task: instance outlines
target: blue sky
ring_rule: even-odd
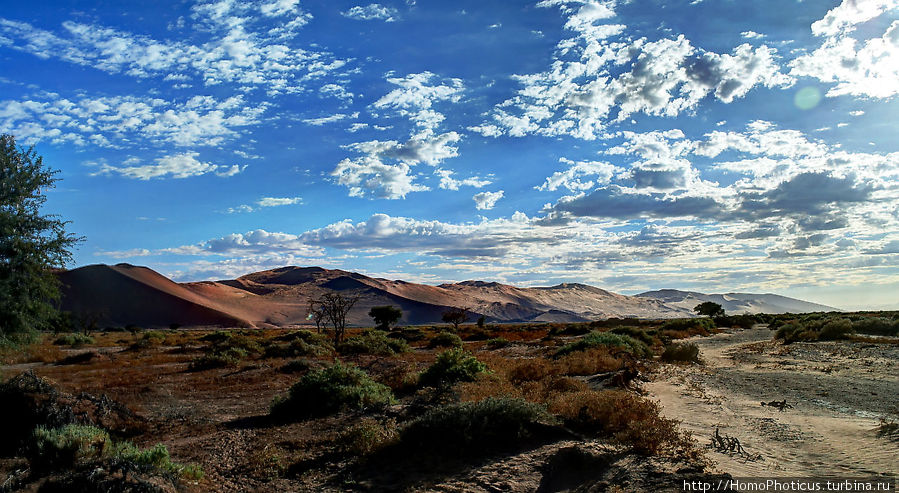
[[[227,278],[282,265],[318,265],[425,283],[484,278],[524,286],[582,282],[629,294],[666,287],[714,292],[774,292],[846,308],[899,308],[899,146],[894,125],[899,115],[899,9],[894,0],[505,1],[501,2],[224,0],[167,2],[59,1],[6,5],[0,16],[0,130],[35,148],[62,179],[46,207],[71,221],[70,230],[87,238],[75,254],[76,265],[126,262],[149,266],[180,281]]]

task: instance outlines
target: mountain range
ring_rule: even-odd
[[[57,273],[62,285],[61,309],[92,319],[102,326],[132,325],[146,327],[193,326],[264,327],[310,324],[307,320],[309,301],[331,291],[360,298],[346,318],[351,325],[372,325],[367,313],[372,306],[395,305],[403,311],[402,324],[420,324],[439,323],[443,312],[452,307],[465,307],[472,315],[472,319],[482,315],[490,322],[573,322],[612,318],[673,318],[694,316],[692,308],[703,301],[716,301],[729,313],[833,311],[833,308],[775,295],[737,294],[716,295],[670,290],[652,291],[636,296],[626,296],[583,284],[561,284],[549,287],[522,288],[493,282],[467,281],[436,286],[369,277],[358,273],[314,267],[287,267],[252,273],[230,280],[177,283],[148,268],[126,264],[108,265],[98,264]]]

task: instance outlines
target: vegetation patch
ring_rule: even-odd
[[[436,335],[429,341],[428,348],[449,347],[462,347],[463,343],[461,337],[451,332],[443,331]]]
[[[487,366],[472,355],[461,348],[453,348],[442,353],[436,358],[435,362],[420,375],[419,382],[420,386],[428,386],[435,387],[449,385],[463,381],[473,381],[481,373],[487,371]]]
[[[669,363],[681,362],[688,363],[698,363],[700,362],[698,345],[694,343],[674,343],[667,346],[660,357],[661,361]]]
[[[344,451],[354,455],[368,455],[384,448],[397,442],[399,433],[396,421],[392,419],[379,420],[369,417],[364,417],[340,435],[337,441],[339,445]]]
[[[629,446],[639,453],[651,455],[660,453],[684,446],[687,441],[684,435],[678,430],[676,421],[662,417],[659,404],[628,392],[615,390],[603,391],[591,391],[565,393],[550,403],[549,410],[563,418],[568,426],[579,431],[601,437],[609,437]]]
[[[497,338],[493,338],[488,340],[486,344],[486,348],[493,350],[500,349],[508,346],[512,344],[509,340],[502,337]]]
[[[604,346],[621,349],[637,357],[647,358],[652,356],[652,352],[646,344],[629,336],[604,332],[599,332],[595,331],[590,333],[578,340],[563,346],[556,351],[555,356],[558,357],[566,355],[576,351],[581,351],[593,348]]]
[[[364,354],[386,356],[407,352],[410,350],[407,342],[402,339],[389,338],[386,332],[379,330],[367,330],[360,335],[345,339],[337,348],[338,352],[342,354]]]
[[[352,365],[345,365],[338,362],[330,366],[306,374],[295,384],[291,387],[287,396],[276,400],[271,406],[271,414],[282,419],[292,419],[329,414],[348,409],[358,410],[389,405],[395,402],[393,395],[388,387],[373,380],[362,370]]]
[[[488,398],[481,401],[446,405],[431,410],[409,424],[400,432],[399,445],[404,451],[422,452],[441,457],[469,457],[482,456],[492,452],[520,447],[523,441],[534,436],[538,430],[554,423],[554,419],[544,407],[521,399],[499,398]]]
[[[88,335],[81,333],[69,333],[67,334],[61,334],[54,339],[54,344],[59,345],[63,345],[77,347],[84,345],[94,344],[95,342],[94,338]]]
[[[98,459],[104,456],[107,448],[111,442],[109,435],[106,431],[96,427],[85,425],[70,424],[59,428],[47,428],[40,426],[33,431],[32,438],[27,450],[27,456],[33,468],[41,471],[56,470],[70,468],[81,462]]]

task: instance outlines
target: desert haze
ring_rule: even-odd
[[[521,288],[492,282],[470,281],[435,286],[368,277],[358,273],[314,267],[286,267],[248,274],[232,280],[177,283],[146,267],[119,264],[115,265],[92,265],[59,273],[63,288],[62,310],[95,317],[102,325],[154,327],[185,326],[278,327],[308,324],[309,301],[329,292],[361,296],[349,314],[348,323],[359,326],[371,325],[368,311],[374,306],[395,305],[403,311],[402,324],[438,324],[444,311],[452,307],[467,308],[474,319],[483,315],[488,322],[581,322],[609,318],[665,319],[694,316],[693,307],[705,301],[718,302],[730,314],[835,311],[835,308],[770,294],[707,294],[669,290],[652,291],[635,296],[626,296],[583,284],[561,284],[550,287]]]

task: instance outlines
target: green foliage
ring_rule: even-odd
[[[707,316],[712,318],[725,316],[725,312],[722,306],[719,304],[710,301],[708,302],[704,302],[694,307],[693,311],[698,314],[702,316]]]
[[[407,352],[410,350],[406,341],[402,339],[388,338],[387,333],[379,330],[368,330],[357,336],[348,338],[337,347],[338,352],[342,354],[365,354],[387,356],[395,354]]]
[[[284,364],[284,365],[279,368],[279,371],[283,373],[301,373],[307,371],[312,368],[312,364],[309,360],[301,358],[302,359],[293,360]]]
[[[851,321],[847,319],[839,318],[830,321],[823,325],[818,334],[818,340],[835,340],[846,339],[850,335],[854,333],[853,325]]]
[[[288,419],[303,418],[318,415],[325,415],[347,409],[360,410],[367,408],[389,405],[395,402],[393,395],[388,387],[373,380],[362,370],[352,365],[344,365],[338,362],[331,366],[307,373],[295,384],[291,387],[287,396],[274,402],[271,409],[272,415]]]
[[[444,331],[439,333],[430,340],[428,346],[429,348],[446,347],[462,347],[463,343],[461,337],[453,333]]]
[[[511,342],[504,338],[500,337],[498,338],[489,339],[486,344],[487,348],[493,350],[503,348],[511,345]]]
[[[264,352],[265,357],[301,357],[305,356],[322,357],[328,356],[332,354],[334,350],[327,338],[322,335],[314,333],[308,330],[298,330],[278,337],[273,341],[269,341],[266,346]]]
[[[756,323],[761,323],[762,317],[756,314],[743,314],[739,315],[730,315],[715,317],[714,322],[717,327],[725,327],[749,329],[753,327]]]
[[[200,338],[201,341],[208,342],[215,344],[220,344],[225,342],[231,339],[235,335],[230,331],[226,331],[220,330],[205,335]]]
[[[499,398],[488,398],[481,401],[446,405],[431,410],[409,424],[400,432],[400,446],[409,452],[423,452],[443,457],[463,456],[467,457],[480,456],[496,451],[520,446],[522,441],[532,436],[538,427],[555,421],[544,407],[521,399]]]
[[[12,135],[0,135],[0,345],[17,345],[34,341],[37,330],[50,329],[58,313],[53,302],[59,298],[58,281],[52,271],[53,268],[63,268],[71,258],[70,249],[82,240],[64,231],[67,223],[52,215],[40,215],[40,209],[46,200],[46,194],[57,182],[56,171],[44,167],[41,158],[31,149],[18,148]]]
[[[40,470],[57,470],[71,467],[80,462],[88,460],[98,459],[102,457],[111,441],[107,431],[93,426],[70,424],[59,428],[50,428],[38,427],[34,430],[27,454],[33,468]]]
[[[238,348],[230,347],[223,349],[215,349],[191,361],[189,368],[192,371],[198,371],[216,368],[237,366],[248,354],[245,350]]]
[[[714,330],[716,326],[713,320],[708,318],[688,318],[686,319],[675,319],[669,320],[662,324],[658,329],[660,332],[667,331],[671,332],[676,331],[681,331],[693,333],[708,333],[708,331]]]
[[[435,387],[452,384],[462,381],[474,381],[478,374],[488,371],[486,365],[478,360],[471,354],[458,347],[446,351],[437,356],[435,362],[420,375],[419,382],[420,386],[428,386]]]
[[[780,326],[775,334],[775,339],[779,339],[783,340],[784,344],[789,344],[795,342],[810,342],[815,341],[819,338],[817,332],[807,327],[800,322],[796,321],[792,321]]]
[[[140,449],[129,442],[121,442],[113,445],[110,453],[113,462],[117,468],[129,471],[160,474],[171,476],[180,476],[188,479],[197,480],[202,479],[204,473],[200,467],[192,465],[182,465],[172,461],[169,451],[165,445],[159,444],[147,449]]]
[[[852,324],[854,332],[862,334],[888,336],[899,336],[899,318],[875,317],[862,317],[857,320],[854,320]]]
[[[699,348],[697,344],[693,343],[674,343],[666,347],[660,358],[664,362],[678,362],[699,363]]]
[[[637,357],[647,358],[652,356],[652,352],[646,344],[629,336],[605,332],[600,332],[594,331],[580,339],[563,346],[556,351],[555,356],[558,357],[566,355],[576,351],[581,351],[597,347],[604,346],[615,348],[626,351]]]
[[[376,324],[376,329],[385,331],[389,331],[391,326],[400,320],[402,316],[402,310],[392,305],[385,306],[376,306],[370,309],[368,316],[372,318]]]
[[[343,450],[355,455],[368,455],[395,442],[398,437],[398,428],[395,420],[391,419],[381,421],[371,418],[365,417],[349,428],[339,436],[338,442]]]
[[[645,330],[639,327],[627,326],[617,326],[608,331],[614,334],[616,334],[629,336],[642,342],[648,346],[651,346],[654,342],[654,338]]]
[[[59,345],[64,345],[76,347],[88,344],[93,344],[95,341],[93,337],[79,333],[72,333],[68,334],[61,334],[54,340],[54,344]]]

